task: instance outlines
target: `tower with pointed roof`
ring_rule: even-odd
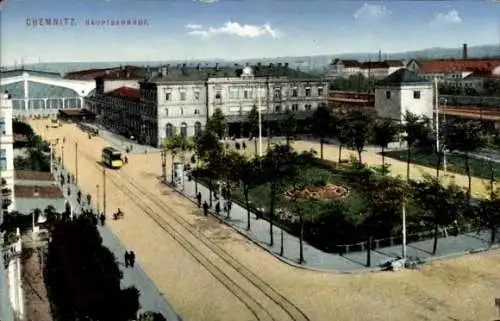
[[[434,92],[433,83],[420,77],[414,72],[407,69],[400,69],[384,79],[378,82],[375,91],[375,108],[379,117],[392,119],[401,123],[407,111],[417,115],[428,117],[432,119],[434,110],[433,102]]]

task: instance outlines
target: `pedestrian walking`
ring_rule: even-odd
[[[126,251],[124,255],[124,260],[126,269],[128,266],[129,268],[130,256],[130,255],[128,251]]]
[[[198,207],[201,208],[201,204],[202,198],[201,192],[198,192],[197,197],[196,195]]]
[[[220,201],[218,201],[215,207],[216,214],[219,215],[221,210],[220,203]]]
[[[101,226],[104,226],[105,222],[105,217],[104,213],[101,213],[99,219],[100,217]]]
[[[232,206],[232,202],[231,200],[227,200],[226,205],[227,209],[227,213],[229,214],[231,210]]]
[[[208,210],[209,206],[207,202],[208,201],[204,201],[203,206],[203,211],[205,216],[208,216]]]
[[[135,253],[132,251],[130,251],[129,258],[129,263],[132,268],[134,267],[135,261]]]

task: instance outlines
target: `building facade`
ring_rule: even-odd
[[[156,69],[148,69],[146,79],[129,84],[120,83],[120,87],[106,93],[104,88],[112,89],[110,85],[96,83],[96,95],[90,103],[97,114],[108,120],[110,126],[125,128],[142,143],[160,146],[166,138],[175,133],[185,136],[193,136],[204,127],[208,118],[217,109],[221,109],[230,125],[228,135],[242,135],[248,113],[254,105],[261,110],[263,120],[276,121],[287,109],[297,113],[297,118],[311,113],[321,104],[326,104],[328,96],[327,82],[320,78],[289,68],[287,64],[244,66],[221,67],[217,64],[211,67],[203,66],[189,66],[184,64],[175,66],[166,65]]]
[[[59,109],[78,108],[82,108],[84,97],[90,93],[95,87],[95,82],[64,79],[60,74],[54,73],[22,69],[6,71],[0,73],[0,87],[1,91],[8,91],[12,96],[13,114],[14,117],[22,117],[45,116],[56,115]]]
[[[0,161],[0,174],[2,182],[2,210],[3,214],[14,207],[14,162],[13,145],[14,141],[13,139],[12,116],[13,112],[12,103],[12,98],[8,92],[2,94],[0,102]]]
[[[406,69],[401,69],[379,82],[375,90],[375,108],[379,117],[392,119],[398,122],[402,122],[407,111],[420,116],[425,116],[432,119],[434,111],[434,88],[433,83],[417,76],[417,74]]]
[[[438,60],[425,62],[419,70],[419,76],[431,81],[437,80],[439,84],[451,87],[455,87],[472,88],[479,92],[483,90],[484,81],[488,79],[495,79],[500,82],[500,59],[449,59],[445,60]]]
[[[327,80],[334,80],[340,78],[348,78],[352,76],[361,75],[368,78],[378,79],[382,79],[390,75],[398,70],[407,67],[406,63],[400,60],[388,60],[378,61],[360,62],[356,60],[345,60],[335,59],[328,67],[325,76]]]

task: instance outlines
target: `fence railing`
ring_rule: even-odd
[[[400,245],[402,245],[402,235],[397,235],[386,238],[380,239],[373,239],[371,249],[374,250],[381,248],[390,247]],[[368,241],[364,241],[359,243],[336,245],[334,247],[336,252],[341,254],[345,254],[355,252],[362,252],[367,250],[368,246]],[[408,234],[407,237],[407,244],[415,243],[415,242],[427,240],[434,238],[434,230],[429,230],[416,233]],[[461,234],[465,234],[478,232],[482,229],[473,227],[471,224],[467,224],[458,232]],[[438,234],[438,238],[447,237],[450,233],[450,227],[440,227]]]

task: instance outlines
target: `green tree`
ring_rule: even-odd
[[[209,178],[209,185],[210,195],[209,199],[210,203],[210,206],[212,206],[212,193],[214,186],[214,181],[217,177],[216,169],[219,163],[219,160],[223,154],[223,147],[215,133],[211,131],[204,130],[200,135],[196,141],[195,147],[196,153],[200,159],[204,160],[205,166],[204,176]]]
[[[469,162],[471,153],[485,146],[487,141],[480,125],[476,122],[468,120],[470,121],[463,121],[455,122],[450,128],[447,135],[447,144],[450,150],[453,151],[457,150],[462,152],[466,171],[468,178],[468,188],[467,195],[469,200],[471,197],[471,178],[472,174]]]
[[[500,198],[495,192],[494,197],[488,200],[484,199],[480,201],[476,208],[476,213],[475,217],[480,226],[490,230],[490,242],[493,246],[497,239],[497,232],[500,228]]]
[[[359,224],[367,245],[367,266],[371,266],[371,253],[374,237],[386,237],[393,234],[395,229],[400,226],[400,218],[399,214],[405,200],[406,183],[401,180],[392,178],[387,176],[378,176],[370,169],[363,165],[358,165],[358,183],[356,184],[364,197],[364,214]]]
[[[325,138],[329,137],[332,133],[332,128],[335,128],[333,123],[334,119],[331,114],[330,109],[325,105],[319,105],[315,111],[312,117],[312,126],[313,132],[316,136],[320,138],[320,158],[323,159],[324,157],[323,153],[324,143]]]
[[[259,134],[259,113],[256,105],[254,104],[249,112],[247,116],[247,120],[249,132],[254,141],[255,155],[258,155],[257,146],[257,138]]]
[[[220,108],[216,108],[211,118],[209,118],[206,124],[206,130],[215,133],[219,139],[221,139],[225,136],[228,126],[227,121],[225,116]]]
[[[162,314],[155,312],[145,312],[140,314],[139,319],[138,321],[167,321],[167,320]]]
[[[335,123],[336,127],[335,131],[337,135],[337,137],[339,141],[339,157],[338,162],[341,163],[342,159],[342,148],[350,143],[350,129],[349,124],[346,113],[344,112],[340,112],[333,116],[336,120]]]
[[[382,172],[384,175],[387,171],[385,167],[385,150],[392,141],[393,141],[399,130],[398,126],[391,120],[387,119],[379,119],[374,122],[372,129],[372,142],[381,148],[382,164]]]
[[[350,147],[356,150],[358,154],[358,159],[359,163],[362,163],[362,152],[369,137],[370,133],[370,129],[373,121],[369,115],[358,110],[350,110],[347,115],[348,122],[343,125],[348,127],[349,143]]]
[[[256,185],[257,181],[255,178],[258,177],[259,171],[259,166],[258,161],[254,160],[250,161],[244,157],[240,157],[235,160],[234,166],[235,168],[235,174],[234,178],[239,181],[242,188],[245,200],[245,206],[247,210],[247,230],[251,230],[250,217],[251,214],[250,209],[250,202],[249,195],[250,189]]]
[[[284,116],[280,123],[281,130],[284,135],[285,135],[286,139],[286,143],[289,147],[290,145],[290,140],[295,134],[297,130],[297,122],[296,118],[294,114],[291,110],[287,109],[284,114]]]
[[[173,165],[175,161],[175,157],[184,149],[186,148],[186,139],[180,135],[174,130],[171,136],[165,139],[164,141],[163,148],[165,152],[165,153],[169,152],[171,156],[172,171],[171,172],[171,178],[172,184],[174,181],[174,174]]]
[[[439,228],[448,226],[460,218],[465,209],[466,203],[464,202],[465,196],[458,186],[452,184],[446,187],[442,186],[439,181],[435,178],[427,176],[424,181],[412,183],[412,196],[424,213],[422,219],[431,223],[434,227],[434,240],[432,253],[436,255],[438,244],[439,232]]]
[[[278,195],[281,191],[283,185],[286,180],[293,176],[297,168],[296,166],[297,156],[296,152],[288,145],[277,145],[266,154],[262,163],[262,167],[265,176],[269,178],[270,184],[270,205],[269,213],[270,235],[270,245],[274,245],[273,230],[273,226],[275,207]]]

